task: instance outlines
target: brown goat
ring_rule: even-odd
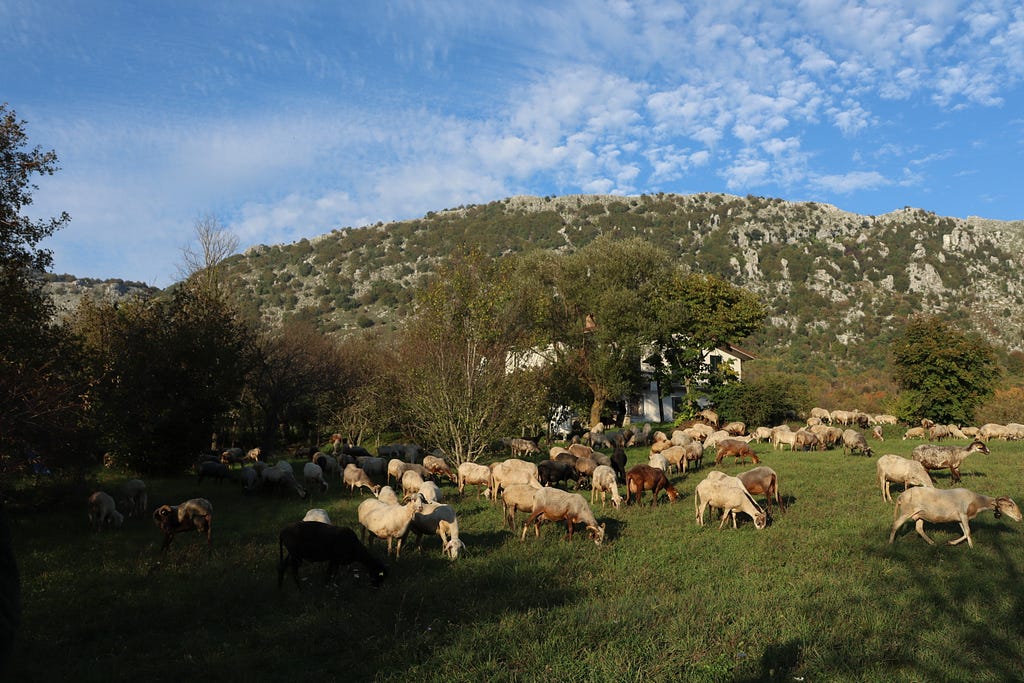
[[[759,464],[760,460],[754,451],[746,442],[736,439],[725,439],[719,442],[715,462],[717,467],[725,457],[732,456],[736,458],[735,464],[741,464],[746,458],[750,458],[754,464]]]
[[[664,471],[645,464],[637,464],[626,473],[627,497],[627,505],[635,494],[637,504],[642,504],[642,495],[645,490],[651,490],[653,494],[652,506],[657,503],[658,494],[661,490],[665,490],[670,502],[675,502],[678,498],[678,491],[670,484]]]

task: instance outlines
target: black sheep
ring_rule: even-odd
[[[327,580],[331,578],[340,564],[361,563],[371,574],[373,586],[379,586],[387,575],[386,567],[371,554],[351,529],[312,521],[300,521],[285,527],[279,534],[279,551],[278,582],[281,589],[285,571],[290,564],[295,583],[299,587],[298,570],[303,561],[316,562],[329,562],[327,569]]]

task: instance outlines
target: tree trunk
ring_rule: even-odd
[[[588,427],[592,427],[601,421],[601,414],[604,408],[607,399],[606,392],[598,390],[594,390],[594,397],[591,405],[589,423]]]

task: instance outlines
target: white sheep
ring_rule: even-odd
[[[328,489],[328,484],[324,477],[323,469],[317,464],[313,462],[306,462],[303,467],[303,472],[304,482],[307,489],[311,489],[315,485],[319,485],[322,492],[326,493]]]
[[[896,483],[901,484],[906,488],[913,485],[928,487],[933,487],[932,481],[927,471],[922,464],[916,461],[891,454],[879,456],[876,466],[877,480],[881,489],[884,500],[891,502],[890,483]]]
[[[262,483],[273,488],[277,488],[282,492],[290,488],[302,499],[307,498],[307,492],[295,479],[291,464],[281,460],[275,467],[267,467],[262,470],[260,474]]]
[[[400,502],[395,491],[391,486],[386,485],[378,488],[380,489],[375,493],[377,500],[386,503],[396,505],[400,504]]]
[[[524,540],[529,526],[534,524],[535,536],[539,538],[539,527],[542,521],[566,521],[568,529],[567,539],[571,542],[575,524],[582,523],[589,532],[596,545],[603,544],[606,526],[603,522],[599,527],[590,507],[581,495],[550,487],[543,487],[534,493],[533,511],[523,527],[522,540]]]
[[[418,493],[424,483],[424,479],[417,471],[411,470],[407,470],[402,474],[401,481],[403,496]]]
[[[501,495],[506,523],[510,529],[515,529],[515,515],[517,511],[531,513],[533,509],[534,494],[542,487],[538,482],[532,482],[525,484],[512,484],[504,488]]]
[[[537,464],[512,457],[501,462],[493,463],[490,467],[491,472],[490,485],[492,495],[495,500],[503,487],[516,483],[527,484],[533,481],[539,482],[539,474]]]
[[[387,468],[387,479],[386,481],[388,485],[392,484],[393,479],[396,486],[401,483],[402,477],[406,469],[407,463],[403,459],[397,458],[392,458],[388,461]]]
[[[614,508],[620,508],[623,500],[618,490],[616,473],[610,466],[600,465],[595,470],[591,479],[591,505],[594,501],[595,494],[599,492],[601,497],[602,506],[604,509],[606,502],[606,493],[610,493]]]
[[[951,546],[966,540],[973,549],[969,523],[980,511],[993,510],[997,518],[1004,514],[1018,522],[1022,520],[1021,512],[1016,503],[1008,497],[995,498],[974,493],[967,489],[959,488],[946,490],[933,488],[916,487],[905,490],[897,500],[894,513],[894,522],[888,543],[893,544],[898,529],[908,520],[914,520],[917,533],[930,544],[935,545],[924,531],[924,522],[940,523],[959,522],[963,535],[959,538],[948,542]]]
[[[351,493],[358,487],[364,487],[369,489],[375,494],[380,490],[380,486],[373,483],[366,472],[356,465],[349,463],[345,468],[343,475],[343,480],[344,484],[348,485]]]
[[[403,540],[407,534],[410,524],[415,513],[420,512],[423,507],[421,498],[417,495],[408,503],[404,505],[396,505],[383,502],[375,498],[370,498],[361,502],[357,509],[358,520],[363,527],[363,542],[366,542],[367,531],[378,538],[387,540],[387,552],[390,556],[393,541],[398,540],[395,552],[396,561],[398,559]]]
[[[329,515],[325,509],[315,508],[307,511],[302,521],[311,521],[320,522],[326,524],[332,524]]]
[[[98,532],[107,527],[120,528],[124,519],[122,513],[117,511],[114,499],[104,491],[98,491],[91,494],[88,499],[88,518],[94,530]]]
[[[436,534],[442,539],[442,552],[453,560],[458,559],[459,553],[466,546],[459,537],[459,527],[455,510],[449,505],[428,502],[422,505],[422,509],[413,516],[409,529],[417,535],[417,546],[419,547],[423,536]]]
[[[438,503],[442,501],[443,495],[440,488],[435,482],[429,480],[422,483],[418,491],[426,503]]]
[[[756,529],[765,529],[768,520],[763,509],[757,504],[740,479],[715,471],[697,485],[694,496],[695,504],[696,520],[699,525],[704,526],[704,510],[709,506],[723,510],[719,529],[723,528],[726,521],[731,514],[734,528],[736,528],[736,512],[744,512],[752,518]]]
[[[459,465],[457,470],[458,476],[458,493],[462,496],[467,485],[473,485],[477,486],[477,497],[479,498],[481,490],[490,488],[491,469],[487,466],[471,462],[464,462]]]
[[[446,462],[443,457],[432,455],[425,455],[423,461],[423,466],[432,476],[437,477],[443,475],[449,478],[453,483],[457,483],[457,476]]]
[[[123,507],[127,516],[134,517],[141,517],[145,512],[148,506],[148,501],[146,485],[141,479],[132,479],[125,482],[121,487],[120,492],[123,503]]]
[[[648,464],[652,467],[667,472],[669,471],[669,460],[661,453],[651,453],[649,456],[649,460]]]

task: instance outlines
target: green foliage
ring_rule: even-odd
[[[973,420],[975,410],[992,392],[999,377],[999,372],[992,347],[979,337],[965,334],[946,321],[934,316],[917,316],[909,320],[893,344],[893,378],[903,391],[905,415],[915,422],[922,418],[928,418],[936,422],[966,424]]]
[[[749,425],[775,425],[784,423],[808,412],[812,402],[806,382],[800,377],[789,374],[768,373],[754,379],[743,382],[730,382],[713,389],[711,395],[715,409],[723,421],[742,421]]]

